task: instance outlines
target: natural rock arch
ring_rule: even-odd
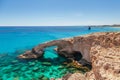
[[[58,54],[63,56],[67,58],[75,60],[75,56],[73,56],[77,53],[80,53],[82,55],[82,59],[79,61],[78,62],[83,64],[86,63],[90,63],[91,61],[91,56],[90,52],[91,48],[92,47],[96,45],[98,45],[102,47],[106,48],[114,46],[120,46],[120,41],[119,36],[120,38],[120,33],[116,33],[112,32],[114,33],[110,32],[112,33],[106,32],[102,32],[104,33],[96,33],[84,36],[81,36],[67,39],[57,40],[50,41],[39,45],[34,48],[30,51],[28,51],[18,57],[21,58],[26,59],[37,58],[42,57],[44,53],[44,49],[47,47],[52,46],[57,46],[57,52]]]
[[[58,54],[63,55],[63,56],[67,57],[68,55],[67,53],[69,53],[69,54],[72,53],[72,50],[71,49],[72,49],[72,44],[69,41],[65,41],[65,40],[53,40],[53,41],[50,41],[42,44],[40,44],[32,49],[33,50],[27,51],[25,53],[19,56],[19,58],[23,58],[24,59],[38,58],[40,57],[43,56],[44,53],[44,49],[51,46],[57,46],[57,52],[58,52]],[[61,54],[66,52],[66,54]],[[61,52],[63,52],[61,53]]]

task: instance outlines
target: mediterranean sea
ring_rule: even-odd
[[[120,33],[120,28],[109,27],[91,27],[91,30],[88,30],[88,26],[25,26],[19,27],[15,26],[7,27],[1,26],[0,29],[0,80],[41,80],[44,78],[60,78],[67,73],[71,72],[71,74],[73,70],[68,68],[61,63],[65,61],[65,59],[60,57],[59,57],[55,51],[53,49],[55,48],[53,47],[46,48],[45,52],[44,59],[34,60],[19,60],[17,57],[18,55],[23,53],[27,50],[29,50],[38,45],[39,44],[52,40],[60,39],[62,38],[66,38],[83,35],[92,33],[97,32],[115,32],[119,31]],[[75,68],[74,70],[76,70]]]

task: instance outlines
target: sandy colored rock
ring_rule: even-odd
[[[67,78],[63,78],[62,80],[85,80],[85,76],[83,74],[77,73],[75,73],[73,74]]]
[[[86,73],[85,76],[85,80],[97,80],[95,77],[94,72],[93,74],[93,70],[91,70],[91,71]]]
[[[105,48],[97,45],[91,48],[91,53],[90,51],[92,62],[93,72],[95,76],[96,79],[101,80],[120,80],[120,47],[117,47]]]
[[[86,74],[79,73],[75,73],[70,76],[68,78],[64,78],[61,80],[98,80],[94,78],[96,77],[95,76],[92,70],[91,71],[86,73]]]
[[[66,76],[68,77],[63,79],[68,80],[120,80],[120,32],[101,32],[99,33],[95,33],[83,36],[74,37],[74,38],[58,40],[52,41],[42,44],[39,45],[32,49],[32,50],[25,53],[19,56],[21,58],[38,58],[44,54],[44,48],[51,46],[57,46],[57,52],[58,54],[63,56],[67,58],[72,58],[70,59],[76,60],[76,54],[81,54],[82,56],[83,57],[79,60],[76,61],[81,64],[91,63],[92,67],[92,70],[83,75],[84,74],[76,73],[75,73],[69,76]]]

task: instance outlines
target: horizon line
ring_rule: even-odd
[[[95,25],[0,25],[0,27],[22,27],[26,26],[30,27],[34,26],[35,27],[50,27],[59,26],[57,27],[62,26],[120,26],[120,24],[103,24],[105,25],[101,24],[97,25],[93,24]]]

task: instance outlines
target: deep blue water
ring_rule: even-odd
[[[20,80],[30,80],[34,77],[35,78],[39,77],[39,75],[43,75],[43,74],[47,77],[51,78],[52,77],[61,77],[63,73],[61,73],[67,71],[67,69],[65,68],[61,70],[62,71],[56,70],[62,65],[53,65],[49,66],[41,65],[43,64],[39,61],[32,61],[27,63],[23,63],[18,60],[17,60],[16,56],[20,54],[26,50],[30,49],[35,46],[39,44],[47,41],[52,40],[63,38],[66,38],[76,36],[83,35],[95,32],[113,32],[120,31],[120,28],[104,27],[92,27],[89,31],[87,26],[70,26],[48,27],[36,27],[32,26],[34,27],[0,27],[0,78],[4,80],[15,80],[13,79]],[[51,48],[46,49],[45,56],[45,58],[56,58],[59,56],[52,50],[52,46]],[[41,69],[37,69],[34,73],[34,68],[38,68],[38,66],[44,70],[45,68],[45,71],[42,72]],[[10,62],[15,62],[15,61],[17,62],[13,64]],[[29,65],[34,64],[32,67]],[[14,68],[17,68],[15,71]],[[48,69],[47,72],[46,71],[46,69]],[[54,73],[51,73],[52,72]],[[33,74],[30,74],[31,73]],[[57,74],[59,75],[56,75]]]
[[[114,31],[120,31],[120,29],[116,28],[106,27],[102,28],[104,27],[94,27],[90,30],[88,30],[88,27],[73,27],[75,26],[70,27],[66,26],[68,27],[1,27],[0,30],[0,53],[8,53],[13,52],[20,49],[25,49],[30,48],[34,46],[39,44],[40,43],[45,42],[51,40],[63,38],[76,36],[80,35],[87,34],[94,32],[99,32]]]

